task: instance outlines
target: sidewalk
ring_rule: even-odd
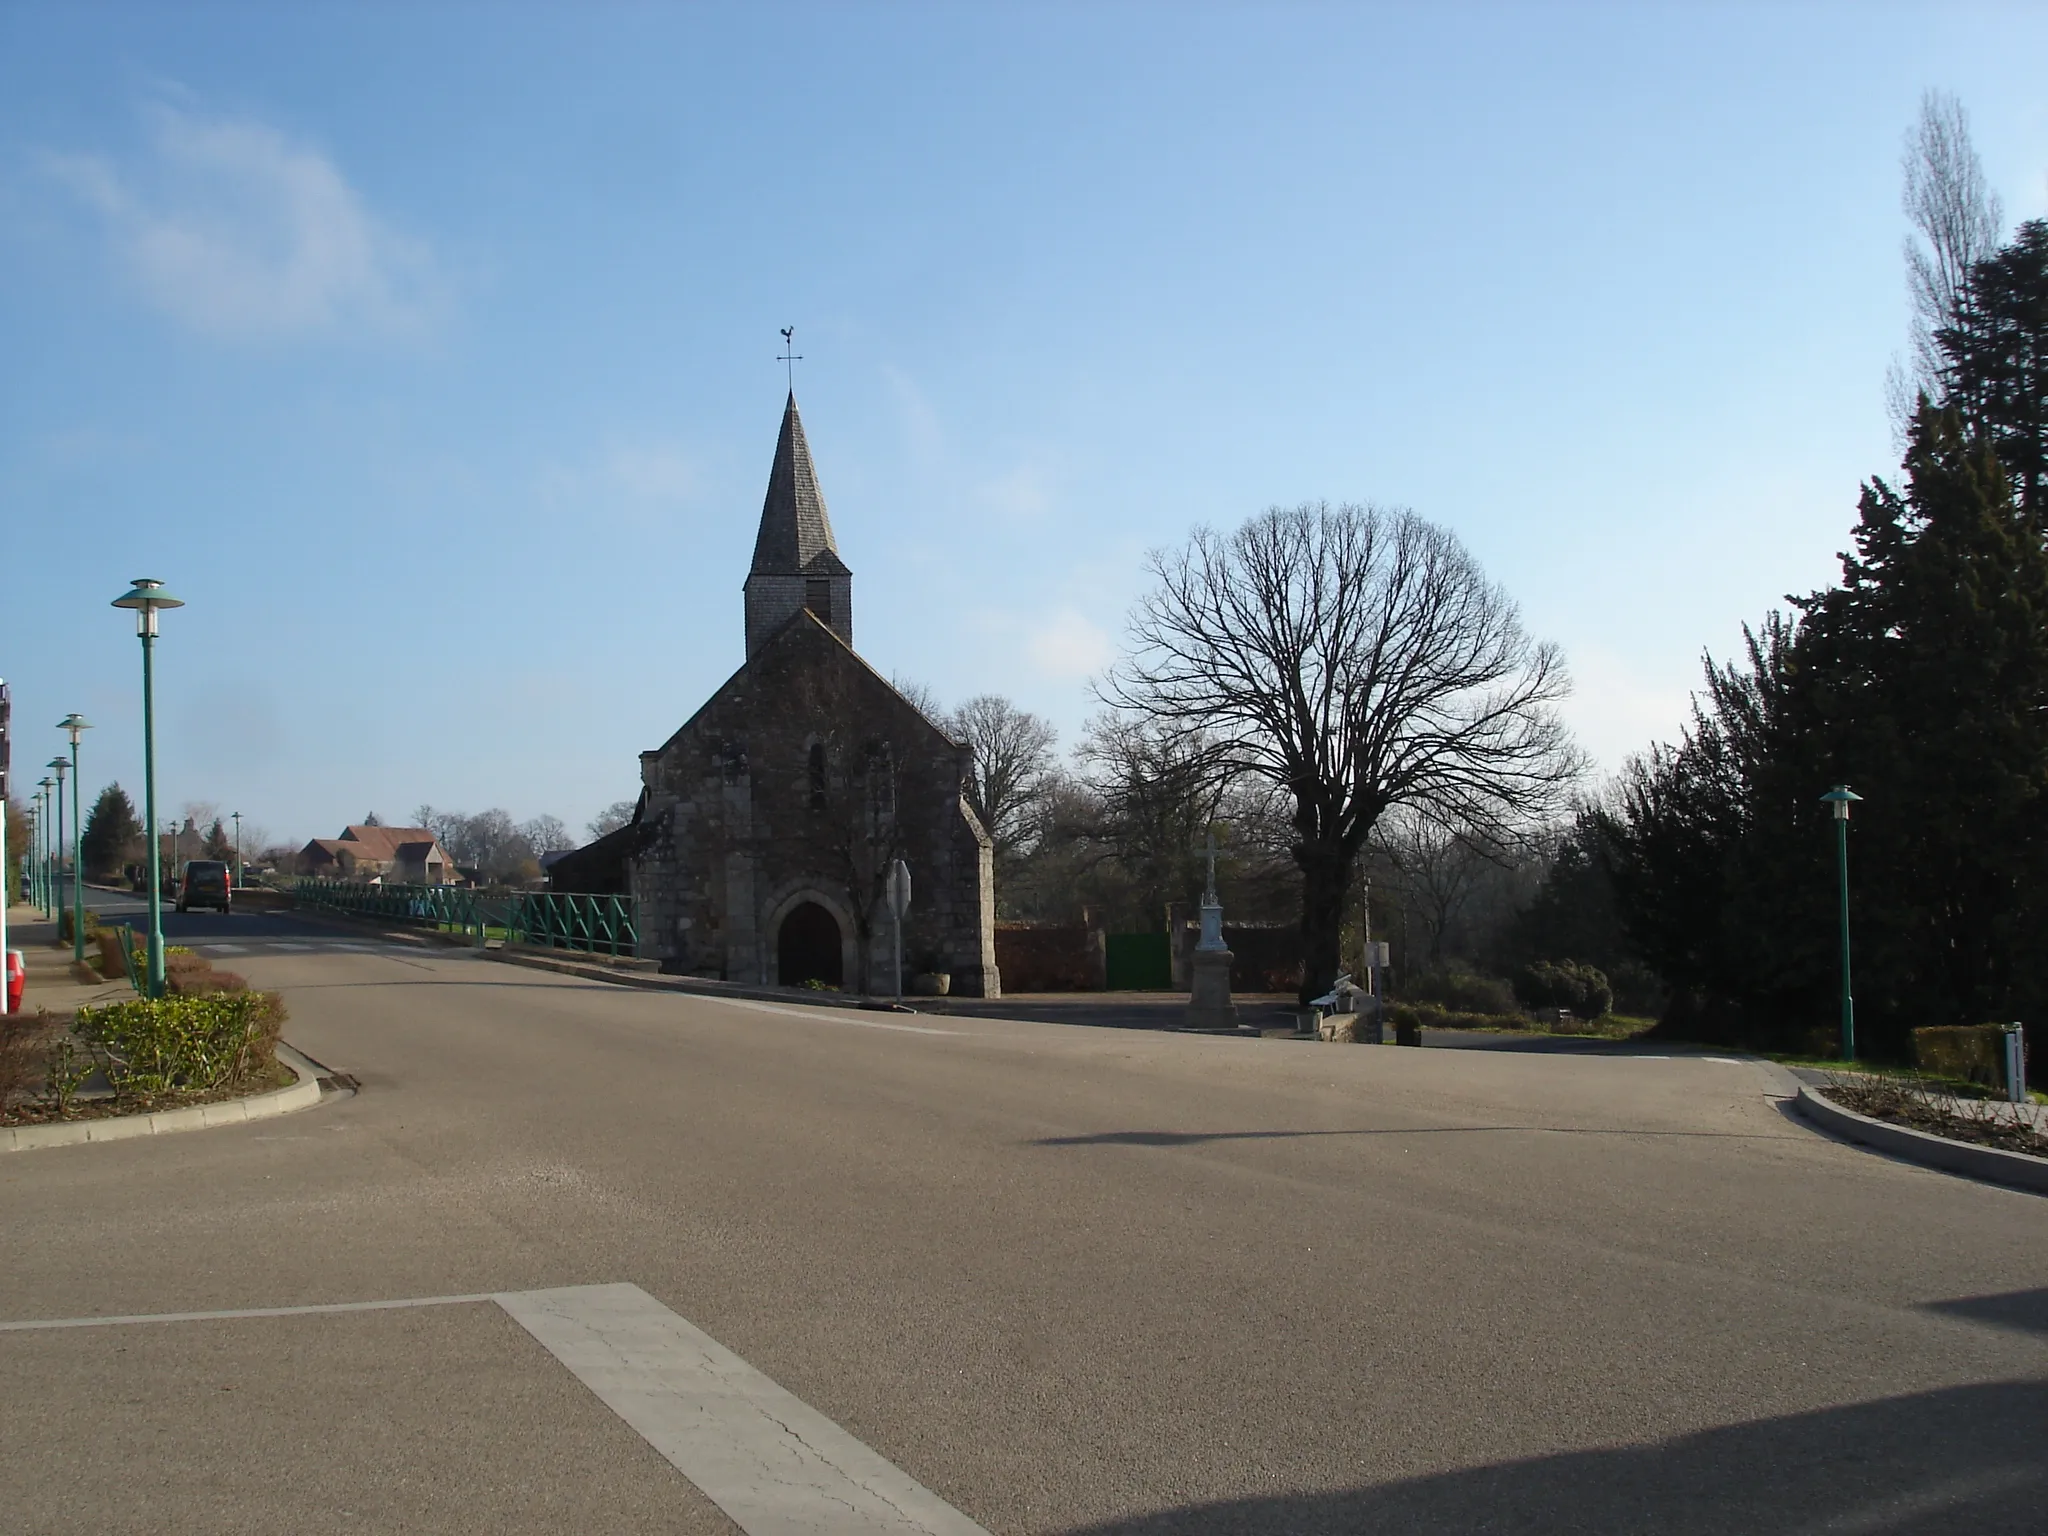
[[[121,1000],[134,994],[125,980],[82,983],[72,977],[72,947],[56,947],[57,921],[42,919],[33,906],[17,905],[8,911],[8,946],[23,953],[26,977],[21,1013],[31,1018],[39,1008],[55,1013],[69,1013],[80,1007]]]

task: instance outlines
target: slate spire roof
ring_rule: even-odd
[[[841,561],[792,390],[787,399],[762,512],[751,568],[753,574],[845,573],[847,569]]]

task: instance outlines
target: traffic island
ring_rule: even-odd
[[[312,1064],[278,1040],[286,1011],[276,994],[249,991],[239,977],[216,971],[201,957],[187,954],[171,973],[172,994],[156,999],[138,998],[125,984],[95,989],[53,976],[38,998],[70,1003],[60,1011],[47,1005],[0,1019],[0,1151],[118,1139],[259,1119],[309,1106],[320,1098],[321,1085]],[[118,946],[121,932],[108,930]]]
[[[1994,1142],[1968,1141],[1863,1114],[1834,1100],[1835,1086],[1819,1089],[1810,1084],[1801,1086],[1794,1103],[1799,1114],[1820,1130],[1921,1166],[2048,1195],[2048,1157],[2012,1148],[2026,1144],[2029,1134],[2034,1145],[2048,1145],[2037,1114],[2012,1115],[2015,1125],[2031,1121],[2030,1132],[1999,1136]]]

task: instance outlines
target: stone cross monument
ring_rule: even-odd
[[[1234,956],[1225,945],[1221,932],[1222,911],[1215,884],[1216,842],[1213,829],[1207,834],[1203,848],[1207,861],[1207,880],[1200,910],[1200,937],[1191,958],[1191,989],[1184,1029],[1230,1031],[1238,1027],[1238,1015],[1230,992],[1230,974]]]

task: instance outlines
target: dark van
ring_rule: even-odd
[[[176,910],[182,914],[193,906],[214,907],[224,914],[229,913],[231,906],[230,869],[226,862],[215,860],[194,860],[186,863],[176,898]]]

